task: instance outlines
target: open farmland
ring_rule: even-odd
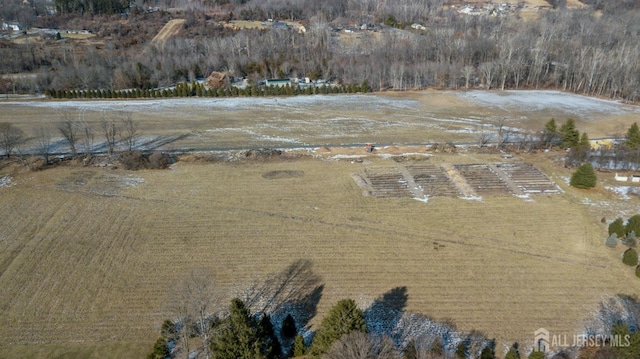
[[[620,251],[607,250],[602,243],[607,229],[599,221],[602,216],[610,219],[624,211],[639,213],[640,201],[635,197],[624,199],[600,188],[588,193],[569,188],[564,181],[572,172],[555,165],[547,155],[523,155],[513,161],[533,164],[562,189],[563,193],[522,198],[502,192],[473,200],[458,198],[456,189],[443,179],[443,167],[503,163],[503,157],[463,151],[458,154],[426,154],[423,147],[382,149],[378,152],[420,152],[403,164],[418,184],[439,183],[431,189],[450,196],[433,196],[427,204],[410,198],[364,197],[351,176],[355,173],[401,177],[392,156],[370,154],[360,148],[297,150],[297,156],[276,159],[205,163],[182,161],[165,171],[127,171],[87,167],[60,167],[32,173],[9,166],[0,167],[0,216],[0,352],[9,357],[140,357],[149,351],[164,319],[172,317],[172,288],[194,268],[211,268],[219,287],[229,298],[256,281],[300,258],[310,258],[325,284],[318,310],[319,317],[340,298],[353,297],[364,309],[379,295],[399,286],[408,286],[408,307],[442,320],[450,317],[461,330],[479,329],[506,346],[517,340],[523,347],[531,346],[533,330],[541,327],[570,336],[578,333],[584,319],[606,295],[639,293],[640,283],[619,260]],[[559,93],[538,93],[564,99],[547,107],[531,93],[423,93],[333,97],[327,96],[267,99],[60,102],[54,101],[3,102],[0,117],[28,130],[41,122],[55,122],[59,111],[84,112],[87,119],[98,122],[103,110],[110,115],[121,109],[132,113],[146,136],[190,135],[166,145],[175,148],[213,148],[365,142],[407,143],[454,140],[476,142],[474,130],[491,130],[504,115],[515,129],[540,128],[549,117],[575,116],[579,128],[604,134],[617,123],[626,126],[637,117],[636,107]],[[516,184],[523,176],[516,167],[504,169]]]
[[[613,101],[603,100],[553,91],[513,91],[491,92],[484,91],[450,92],[425,91],[360,95],[311,96],[264,98],[189,98],[166,100],[72,101],[1,101],[0,121],[13,122],[29,133],[40,124],[56,124],[65,114],[82,117],[98,128],[102,117],[124,117],[128,112],[138,124],[142,135],[139,142],[176,138],[154,149],[210,149],[272,147],[282,146],[294,147],[351,144],[355,143],[396,144],[442,143],[451,141],[478,144],[481,136],[490,138],[496,135],[500,121],[513,138],[536,134],[552,116],[560,123],[569,117],[575,118],[578,130],[589,132],[590,138],[622,136],[626,130],[640,115],[640,108]],[[101,139],[98,133],[96,140],[98,146]]]

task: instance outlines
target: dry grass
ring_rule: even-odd
[[[365,164],[304,159],[283,161],[198,164],[177,163],[172,170],[136,172],[138,186],[119,186],[116,177],[127,183],[129,173],[96,169],[61,168],[13,175],[14,186],[0,189],[2,225],[0,248],[0,300],[0,344],[4,353],[47,353],[43,357],[66,351],[77,353],[76,357],[100,355],[88,348],[127,342],[134,354],[151,347],[163,319],[171,316],[167,291],[177,279],[193,268],[209,267],[215,272],[220,288],[232,297],[250,280],[280,269],[296,258],[310,258],[326,284],[319,310],[320,315],[339,299],[350,296],[364,306],[380,294],[396,286],[408,286],[409,307],[441,319],[452,318],[462,330],[479,329],[505,343],[516,341],[528,346],[533,330],[543,326],[555,333],[573,334],[590,309],[606,294],[639,292],[640,284],[614,253],[601,244],[605,230],[588,206],[581,205],[582,192],[568,189],[566,194],[535,197],[533,203],[511,196],[485,198],[482,202],[447,198],[433,199],[427,204],[412,200],[383,200],[362,196],[350,174],[362,171]],[[438,162],[495,161],[491,155],[467,154],[463,156],[440,155],[428,161]],[[371,158],[376,166],[394,166],[393,161]],[[297,176],[270,176],[274,173],[293,173]],[[537,158],[547,167],[556,170],[547,160]],[[445,245],[435,249],[434,242]]]
[[[154,37],[150,42],[153,43],[163,42],[178,34],[178,33],[184,24],[185,19],[173,19],[168,22]]]
[[[536,165],[567,191],[562,195],[536,196],[531,203],[512,196],[488,197],[481,202],[439,197],[426,204],[408,199],[382,200],[363,196],[351,176],[367,166],[396,166],[393,161],[371,156],[360,163],[303,158],[283,161],[221,163],[181,162],[168,171],[144,171],[131,173],[92,168],[56,168],[45,171],[21,173],[12,167],[0,167],[0,176],[13,172],[13,186],[0,189],[2,225],[0,229],[0,349],[10,357],[101,356],[100,351],[124,343],[133,358],[154,344],[162,320],[171,316],[168,292],[176,280],[194,268],[209,267],[216,273],[221,290],[233,296],[250,281],[282,268],[297,258],[311,258],[326,284],[319,314],[339,299],[351,296],[365,307],[370,300],[396,286],[409,286],[409,307],[440,319],[452,318],[462,330],[479,329],[506,344],[515,341],[528,346],[533,330],[543,326],[552,332],[573,335],[590,309],[606,294],[639,292],[640,284],[619,259],[619,251],[607,250],[602,243],[606,231],[599,219],[640,213],[639,199],[623,200],[601,187],[587,193],[566,187],[564,179],[572,173],[554,163],[554,153],[517,158]],[[593,120],[552,107],[517,112],[512,108],[483,105],[451,92],[424,91],[351,96],[280,98],[240,101],[236,99],[144,101],[48,101],[41,107],[3,102],[0,121],[11,121],[29,133],[37,124],[58,122],[61,109],[76,114],[82,108],[88,121],[99,122],[104,108],[111,117],[118,110],[130,111],[145,135],[172,135],[189,132],[193,135],[166,147],[265,147],[283,145],[338,143],[395,143],[377,153],[395,154],[421,152],[426,149],[403,147],[402,143],[459,141],[475,141],[474,126],[507,117],[509,126],[539,130],[550,117],[576,117],[579,129],[593,137],[634,121],[634,110],[626,110]],[[457,156],[440,154],[425,160],[437,163],[482,163],[502,161],[499,156],[465,152]],[[363,146],[351,148],[322,148],[313,154],[327,159],[337,154],[365,155]],[[607,182],[611,174],[599,174]]]

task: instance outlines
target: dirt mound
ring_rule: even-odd
[[[262,174],[262,177],[266,179],[277,179],[292,178],[305,176],[303,171],[293,170],[278,170],[274,171],[270,171]]]
[[[330,153],[331,151],[332,150],[325,146],[319,148],[314,152],[319,153]]]
[[[271,157],[278,156],[282,155],[283,151],[282,150],[274,149],[251,149],[245,152],[244,153],[244,157],[248,159],[270,158]]]

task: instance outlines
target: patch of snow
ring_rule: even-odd
[[[434,155],[426,153],[421,153],[409,152],[411,153],[393,154],[377,154],[378,157],[385,159],[394,158],[392,157],[411,156],[418,156],[431,157]],[[387,148],[388,146],[384,147]]]
[[[127,187],[136,187],[141,184],[145,182],[144,178],[131,176],[127,176],[122,178],[121,181],[122,184]]]
[[[451,92],[458,96],[486,106],[499,108],[508,110],[511,109],[534,111],[551,109],[563,111],[589,119],[596,119],[603,114],[613,114],[640,113],[639,107],[624,104],[618,101],[600,99],[596,98],[557,91],[535,90],[510,90],[508,91],[483,91]]]
[[[11,186],[15,185],[15,181],[14,183],[9,175],[7,175],[5,176],[0,178],[0,188],[10,187]]]
[[[429,198],[425,196],[424,198],[420,198],[414,197],[413,199],[424,203],[428,203],[429,199]]]
[[[482,201],[483,198],[480,196],[463,196],[465,197],[460,197],[461,199],[477,201]]]
[[[339,154],[331,157],[331,159],[356,159],[366,157],[366,155],[351,155],[343,154]]]
[[[534,202],[534,201],[529,194],[525,194],[521,195],[514,195],[519,198],[524,199],[525,202]]]
[[[630,198],[628,194],[633,189],[629,186],[605,186],[605,189],[615,193],[619,195],[621,198],[625,200],[629,200]]]

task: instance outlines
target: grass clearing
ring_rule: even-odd
[[[340,298],[351,297],[364,307],[377,296],[397,286],[408,286],[409,307],[439,319],[452,318],[462,330],[478,329],[506,344],[515,340],[529,346],[533,330],[542,326],[556,333],[575,334],[583,317],[607,294],[639,292],[640,285],[619,260],[617,252],[607,250],[601,242],[606,229],[580,200],[582,192],[570,189],[563,195],[537,196],[529,202],[513,196],[486,197],[481,201],[434,197],[428,204],[408,199],[379,199],[363,196],[350,176],[366,165],[348,162],[301,158],[297,160],[223,163],[177,163],[172,170],[135,172],[144,181],[109,194],[60,187],[61,180],[75,182],[80,175],[88,185],[104,176],[127,178],[131,173],[100,169],[59,168],[13,175],[13,186],[0,189],[3,222],[0,260],[1,346],[12,352],[44,350],[52,354],[67,347],[97,357],[83,345],[129,342],[135,348],[153,344],[162,320],[171,316],[168,292],[176,280],[193,268],[211,267],[221,288],[230,296],[239,293],[249,281],[279,270],[296,258],[310,258],[326,285],[319,308],[320,316]],[[473,154],[474,159],[444,154],[428,160],[436,162],[495,161],[496,156]],[[394,166],[393,160],[371,158],[375,166]],[[102,184],[115,186],[113,179]]]
[[[11,121],[28,133],[40,123],[56,124],[62,111],[79,114],[97,125],[104,111],[113,117],[129,111],[145,136],[189,135],[163,148],[250,147],[336,143],[395,143],[368,157],[363,146],[300,151],[323,159],[301,158],[212,163],[178,162],[171,170],[130,172],[100,168],[60,167],[38,172],[24,172],[9,166],[0,166],[0,177],[11,176],[0,189],[0,289],[0,350],[12,357],[101,357],[99,350],[124,343],[135,357],[153,345],[163,320],[171,317],[169,290],[193,268],[209,267],[216,275],[220,289],[233,297],[250,282],[280,270],[298,258],[310,258],[326,284],[318,310],[320,316],[338,300],[349,296],[365,307],[377,296],[399,286],[408,286],[409,307],[439,319],[452,318],[462,330],[478,329],[508,346],[515,340],[525,347],[531,344],[533,331],[542,326],[554,333],[577,334],[582,320],[605,295],[638,293],[640,283],[620,261],[621,249],[609,250],[603,244],[606,228],[599,219],[640,213],[640,200],[634,196],[626,200],[603,186],[616,184],[608,173],[598,173],[603,184],[588,192],[569,188],[565,181],[572,173],[555,160],[556,154],[519,155],[514,160],[533,164],[564,190],[563,194],[533,196],[527,200],[510,195],[484,197],[481,201],[442,197],[424,203],[410,199],[383,199],[364,197],[351,176],[366,169],[398,166],[391,156],[412,153],[402,165],[492,163],[504,161],[499,155],[460,151],[458,155],[439,153],[426,158],[423,148],[403,147],[402,143],[477,141],[477,131],[493,127],[503,117],[512,128],[538,131],[551,116],[561,122],[570,115],[593,138],[636,120],[637,107],[553,92],[447,92],[426,91],[361,95],[278,98],[102,101],[1,101],[0,121]]]

